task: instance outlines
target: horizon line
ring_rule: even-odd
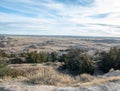
[[[81,37],[88,38],[120,38],[120,37],[116,36],[118,37],[112,36],[90,36],[76,35],[46,35],[32,34],[0,34],[0,36],[26,36],[39,37],[37,36],[41,37],[39,36],[44,37],[44,36],[47,37],[74,37],[78,38],[80,37],[83,38]]]

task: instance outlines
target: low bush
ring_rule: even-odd
[[[50,62],[54,62],[58,61],[59,57],[57,53],[55,52],[47,53],[43,52],[37,53],[35,50],[34,52],[26,53],[27,54],[22,54],[22,57],[23,55],[26,59],[26,62],[29,63],[39,63]]]
[[[48,61],[48,54],[46,53],[40,52],[42,53],[37,53],[35,50],[34,52],[28,53],[26,55],[26,62],[29,63],[42,63]]]
[[[79,50],[75,49],[77,50],[72,50],[67,53],[66,55],[60,57],[62,57],[61,60],[62,58],[64,63],[62,67],[62,68],[67,69],[73,73],[74,74],[79,75],[77,74],[88,73],[93,74],[94,72],[94,68],[93,63],[90,57],[88,57],[90,56],[85,53],[82,53],[84,52]]]
[[[102,53],[102,57],[100,67],[104,72],[108,72],[111,68],[116,69],[120,69],[120,49],[119,49],[115,47],[114,47],[112,48],[111,48],[109,52],[104,52]]]

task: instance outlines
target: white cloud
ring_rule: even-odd
[[[84,36],[88,35],[93,36],[120,36],[120,28],[114,27],[113,26],[120,26],[120,0],[94,0],[93,6],[87,7],[88,6],[78,5],[69,5],[64,3],[57,2],[54,0],[40,0],[42,1],[34,0],[17,0],[15,1],[8,0],[4,1],[0,1],[0,6],[10,10],[5,11],[1,11],[3,9],[0,9],[0,28],[1,33],[6,33],[12,31],[16,31],[16,33],[21,33],[17,31],[21,31],[24,33],[39,34],[43,34],[50,35],[48,34],[64,35],[80,35]],[[111,26],[93,25],[90,24],[104,24],[111,25]],[[104,17],[99,15],[109,14]],[[9,13],[11,9],[12,11],[13,12]],[[95,18],[94,16],[99,16]],[[94,17],[89,17],[92,16]]]

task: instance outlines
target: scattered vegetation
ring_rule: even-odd
[[[120,49],[114,47],[109,50],[111,51],[105,52],[96,52],[93,56],[89,56],[86,51],[85,51],[78,49],[70,49],[66,51],[68,52],[61,54],[63,55],[59,55],[59,53],[55,52],[47,53],[43,52],[37,53],[36,51],[27,53],[16,54],[12,53],[13,54],[8,54],[3,51],[0,50],[0,78],[5,76],[9,76],[15,78],[19,76],[22,76],[28,78],[27,82],[36,84],[40,83],[38,84],[56,85],[62,85],[68,84],[66,85],[73,84],[79,82],[88,82],[95,79],[94,77],[89,74],[93,74],[95,69],[95,65],[105,72],[107,72],[112,68],[116,70],[116,69],[120,69]],[[21,69],[8,66],[10,64],[24,64],[26,63],[28,65],[27,63],[33,63],[30,65],[37,65],[37,63],[42,63],[43,67],[43,68],[26,68]],[[58,70],[56,70],[56,66],[52,64],[57,64],[59,61],[59,65],[57,65],[57,68],[61,68]],[[99,60],[99,64],[95,64],[96,61]],[[43,63],[46,64],[48,65],[43,65]],[[64,73],[68,73],[69,74],[64,74]],[[53,66],[52,68],[50,67]]]
[[[56,62],[58,61],[63,63],[62,67],[61,68],[67,69],[74,74],[78,74],[76,75],[83,73],[88,73],[93,74],[94,72],[94,70],[93,61],[92,61],[90,56],[82,51],[83,50],[75,49],[70,49],[68,53],[64,54],[61,56],[58,55],[58,53],[54,52],[47,54],[49,53],[39,53],[35,52],[27,53],[26,56],[26,63],[37,63],[52,62]]]
[[[57,52],[46,53],[44,52],[37,53],[35,50],[34,52],[26,53],[27,54],[22,54],[23,58],[24,56],[26,60],[26,63],[39,63],[50,62],[54,62],[58,61],[59,58]]]

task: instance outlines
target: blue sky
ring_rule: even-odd
[[[28,35],[26,34],[32,35],[30,34],[37,35],[64,35],[83,36],[97,36],[120,37],[120,0],[0,0],[0,34],[23,34]]]

